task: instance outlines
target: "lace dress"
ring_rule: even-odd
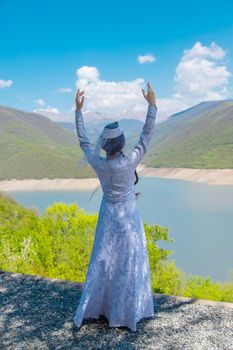
[[[138,143],[127,155],[122,154],[111,160],[95,154],[94,149],[87,136],[81,112],[76,112],[76,127],[80,145],[91,165],[99,178],[103,194],[98,217],[93,247],[85,280],[82,291],[81,298],[78,304],[74,319],[75,324],[80,327],[84,318],[94,318],[98,319],[100,315],[104,315],[109,321],[109,327],[125,326],[136,332],[137,322],[142,318],[154,316],[153,298],[152,294],[148,253],[143,223],[137,208],[137,201],[134,188],[135,175],[134,173],[137,166],[142,159],[146,152],[153,133],[157,109],[156,105],[149,105],[145,123]]]

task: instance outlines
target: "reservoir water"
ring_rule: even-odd
[[[188,274],[197,274],[203,277],[211,276],[214,281],[224,281],[227,277],[228,270],[233,268],[233,186],[211,185],[180,180],[174,180],[140,176],[139,182],[135,187],[135,191],[143,193],[139,196],[138,203],[138,208],[143,220],[150,224],[157,224],[169,228],[170,236],[176,241],[170,244],[160,243],[160,246],[173,250],[173,254],[169,258],[175,261],[177,266]],[[92,191],[76,191],[72,190],[54,191],[23,191],[7,192],[20,203],[26,207],[37,207],[40,214],[49,205],[54,202],[76,203],[89,212],[98,212],[102,196],[102,191],[100,188],[89,201]]]

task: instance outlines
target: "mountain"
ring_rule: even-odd
[[[49,178],[69,178],[92,177],[96,175],[89,165],[83,165],[81,160],[83,155],[78,142],[77,136],[73,133],[64,129],[46,117],[33,113],[29,113],[6,107],[0,105],[0,180],[7,179],[32,179]]]
[[[233,168],[233,100],[226,100],[224,101],[210,101],[201,103],[179,113],[174,114],[165,121],[155,126],[153,138],[148,152],[143,161],[146,166],[155,167],[173,167],[196,168]]]
[[[178,117],[180,118],[184,116],[184,117],[188,117],[190,118],[197,115],[201,115],[199,114],[206,112],[204,111],[209,111],[215,108],[224,102],[222,101],[206,101],[200,103],[185,110],[179,112],[172,115],[171,118],[175,118]]]
[[[66,129],[75,133],[76,133],[76,129],[75,124],[70,122],[66,122],[62,121],[63,122],[56,122],[57,124]]]
[[[71,123],[54,122],[47,117],[34,113],[30,113],[3,106],[0,106],[0,180],[9,179],[21,179],[60,178],[69,178],[96,177],[94,170],[87,164],[82,162],[83,157],[83,153],[79,145],[75,125]],[[132,147],[138,140],[143,124],[141,121],[132,119],[122,119],[119,123],[124,131],[126,138],[125,152]],[[99,121],[91,121],[85,120],[86,130],[91,141],[95,143],[97,137],[107,123],[112,122],[112,120],[103,119]]]
[[[83,154],[78,141],[75,129],[67,130],[62,126],[46,117],[38,114],[24,112],[8,107],[0,106],[0,180],[9,179],[72,178],[96,177],[94,170],[87,164],[82,162]],[[165,121],[156,125],[150,147],[142,163],[151,167],[174,167],[197,168],[233,168],[233,101],[210,101],[201,103],[179,113],[174,114]],[[126,153],[137,143],[144,123],[139,120],[125,118],[118,122],[124,131],[126,138],[126,145],[124,149]],[[97,121],[86,121],[86,129],[91,141],[94,142],[105,124],[114,120],[102,120]]]
[[[126,138],[126,141],[125,152],[130,149],[138,142],[140,133],[141,133],[143,126],[144,123],[142,121],[135,119],[125,118],[120,120],[119,121],[119,125],[122,129]],[[116,120],[111,119],[100,119],[99,121],[93,120],[95,121],[90,121],[84,116],[84,121],[87,133],[91,141],[94,143],[96,142],[98,136],[103,129],[105,125],[114,121]],[[76,129],[75,124],[71,123],[59,122],[57,122],[57,124],[68,130],[72,131],[75,135],[76,133]]]

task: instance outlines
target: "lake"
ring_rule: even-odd
[[[135,188],[137,192],[143,193],[138,200],[138,208],[143,220],[150,224],[157,224],[169,228],[171,237],[175,239],[175,243],[160,243],[160,247],[169,248],[175,252],[169,258],[176,261],[176,265],[188,274],[197,274],[203,277],[211,276],[214,281],[224,281],[227,276],[228,269],[233,267],[233,186],[223,185],[211,185],[180,180],[175,180],[140,176],[139,181]],[[93,191],[76,191],[72,190],[56,191],[37,191],[31,192],[27,191],[7,192],[11,195],[20,203],[26,207],[37,207],[40,214],[51,203],[61,201],[67,203],[75,202],[81,207],[92,213],[98,211],[102,196],[102,191],[100,188],[93,196],[90,201],[88,199]]]

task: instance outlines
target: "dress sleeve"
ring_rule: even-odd
[[[147,114],[145,122],[143,128],[142,132],[141,132],[139,141],[135,147],[133,149],[128,155],[129,160],[131,165],[131,167],[132,165],[135,169],[139,163],[142,159],[147,151],[150,142],[152,137],[154,128],[157,111],[157,106],[155,105],[149,105]]]
[[[95,152],[95,146],[90,142],[88,137],[87,136],[82,114],[81,112],[75,111],[75,118],[77,135],[79,140],[80,147],[81,147],[88,161],[94,169],[96,168],[98,161],[98,156]]]

